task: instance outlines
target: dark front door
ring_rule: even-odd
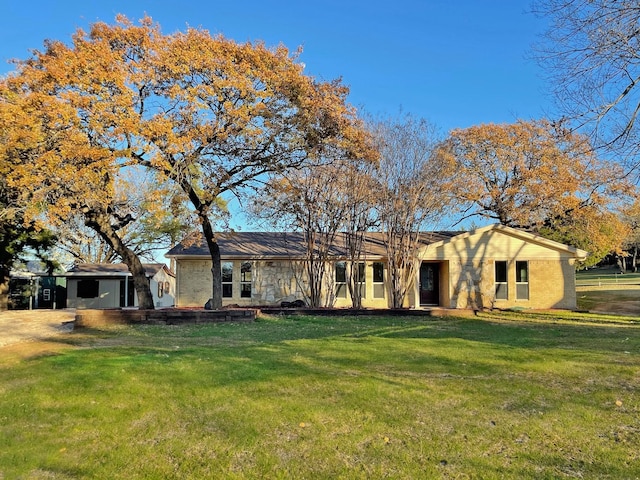
[[[435,263],[422,263],[420,270],[420,305],[439,305],[439,264]]]

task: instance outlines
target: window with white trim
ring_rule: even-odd
[[[380,299],[386,298],[385,297],[384,272],[384,262],[375,262],[372,264],[373,276],[373,298]]]
[[[508,300],[508,262],[504,261],[495,261],[495,296],[496,300]]]
[[[528,261],[516,261],[516,300],[529,300],[529,284],[528,265]]]
[[[241,298],[251,298],[252,294],[252,266],[251,262],[243,262],[241,266],[241,281],[240,285],[241,289]]]
[[[222,274],[222,298],[233,298],[233,262],[222,262],[221,266]]]

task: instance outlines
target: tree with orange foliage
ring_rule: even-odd
[[[352,108],[346,104],[347,89],[338,82],[322,83],[304,75],[302,65],[282,46],[270,50],[262,44],[240,44],[200,29],[166,35],[146,16],[137,26],[119,15],[116,24],[94,23],[88,33],[78,30],[71,46],[49,41],[44,52],[36,52],[32,58],[19,64],[18,74],[12,79],[23,92],[60,104],[59,112],[45,122],[57,130],[46,139],[59,141],[59,135],[77,139],[77,147],[64,152],[69,169],[80,159],[89,160],[86,167],[95,169],[95,179],[87,172],[88,179],[103,183],[98,191],[109,190],[117,169],[141,166],[155,171],[162,181],[171,180],[189,200],[203,232],[212,260],[212,303],[215,309],[222,305],[220,253],[211,219],[216,214],[221,194],[241,195],[243,188],[270,172],[299,167],[335,151],[361,159],[374,154]],[[92,226],[104,227],[107,216],[126,221],[129,217],[107,209],[87,219]],[[40,119],[53,116],[45,110],[33,113]],[[49,153],[39,156],[39,163],[46,164]]]
[[[86,105],[81,89],[70,81],[64,83],[60,77],[55,81],[53,73],[60,76],[60,71],[33,60],[20,65],[18,73],[7,78],[0,85],[0,128],[6,133],[0,154],[12,167],[6,178],[11,187],[20,192],[24,218],[38,230],[48,226],[56,227],[66,223],[74,215],[82,215],[85,224],[95,230],[104,242],[120,256],[131,272],[140,308],[154,309],[153,299],[143,266],[136,252],[122,240],[121,230],[135,220],[126,200],[117,195],[116,181],[122,167],[120,155],[100,140],[102,126],[88,121],[87,117],[77,103]]]
[[[460,204],[463,218],[478,216],[496,220],[502,224],[535,231],[553,239],[568,243],[591,252],[590,262],[596,262],[610,251],[618,249],[624,236],[622,223],[610,211],[615,204],[627,199],[632,190],[631,186],[621,179],[623,175],[619,165],[598,159],[585,136],[570,132],[545,120],[535,121],[519,121],[513,124],[488,124],[452,131],[449,137],[438,147],[438,154],[454,166],[454,181],[451,193]]]

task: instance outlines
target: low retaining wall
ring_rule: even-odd
[[[259,311],[266,314],[275,315],[281,314],[288,315],[304,315],[327,316],[391,316],[414,317],[436,317],[445,316],[449,310],[438,307],[434,307],[415,309],[399,309],[365,308],[361,309],[341,308],[308,308],[310,307],[296,308],[259,307]],[[465,310],[456,310],[458,312]]]
[[[75,320],[75,327],[95,327],[118,324],[150,324],[169,325],[230,322],[254,322],[256,317],[256,310],[248,309],[208,310],[172,309],[148,310],[128,310],[116,309],[98,310],[77,310]]]

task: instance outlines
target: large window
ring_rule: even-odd
[[[529,300],[529,288],[528,261],[516,261],[516,300]]]
[[[221,264],[222,276],[222,298],[233,298],[233,262],[224,262]]]
[[[241,281],[240,285],[241,289],[241,298],[251,298],[252,294],[252,266],[251,262],[243,262],[241,266]]]
[[[83,280],[79,280],[77,284],[77,298],[97,298],[99,295],[99,281],[92,279],[85,279]]]
[[[378,299],[385,298],[384,273],[384,263],[380,262],[375,262],[372,267],[373,271],[373,297]]]
[[[341,261],[335,263],[335,294],[336,298],[347,298],[346,277],[346,262]]]
[[[504,300],[508,299],[508,284],[507,265],[507,261],[495,261],[495,298],[498,300]]]

